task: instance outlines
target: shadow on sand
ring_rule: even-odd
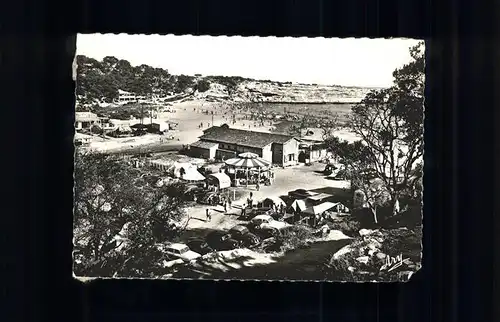
[[[202,261],[195,266],[178,266],[173,274],[171,278],[212,279],[234,279],[247,280],[251,279],[268,280],[329,280],[334,279],[324,270],[325,264],[336,251],[349,244],[352,240],[336,240],[338,241],[318,242],[306,248],[292,250],[282,256],[267,255],[274,262],[262,264],[254,264],[255,257],[245,255],[230,259],[224,259],[219,257],[211,261]]]

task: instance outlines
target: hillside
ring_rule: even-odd
[[[118,96],[119,90],[121,90],[148,97],[165,97],[185,93],[191,93],[198,99],[217,101],[230,99],[236,101],[256,100],[260,101],[290,103],[296,102],[305,103],[346,103],[359,102],[370,89],[368,88],[316,85],[312,84],[299,84],[288,82],[278,82],[266,80],[254,80],[240,77],[222,76],[200,76],[172,75],[166,70],[145,65],[132,66],[128,61],[109,56],[100,61],[78,54],[76,58],[77,68],[77,81],[76,92],[78,104],[84,106],[113,102]]]

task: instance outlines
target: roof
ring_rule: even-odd
[[[336,206],[339,203],[325,202],[319,205],[310,207],[303,211],[304,213],[316,215],[314,214],[320,214]]]
[[[295,138],[294,137],[286,135],[262,132],[243,130],[220,126],[214,126],[204,131],[204,133],[200,138],[200,140],[220,142],[232,144],[236,144],[244,146],[261,148],[273,143],[283,144]]]
[[[95,114],[91,112],[75,112],[75,120],[78,121],[98,120],[99,120],[99,117]]]
[[[242,231],[247,231],[248,229],[248,228],[242,225],[237,225],[233,227],[230,230]]]
[[[205,149],[209,149],[215,147],[219,146],[218,145],[217,143],[207,142],[202,141],[198,141],[191,144],[189,145],[192,147],[196,147]]]
[[[321,193],[317,195],[313,195],[307,198],[307,199],[315,201],[318,201],[324,199],[333,197],[333,195],[324,193]]]
[[[221,189],[230,187],[231,185],[231,180],[229,176],[224,173],[214,173],[207,176],[211,178],[216,178],[218,181]]]
[[[263,214],[255,216],[252,220],[253,221],[261,219],[272,219],[272,216]]]

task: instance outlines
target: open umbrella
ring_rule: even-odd
[[[253,159],[258,158],[260,157],[256,154],[251,152],[245,152],[238,155],[240,158]]]
[[[225,161],[225,164],[231,166],[235,167],[248,168],[264,168],[270,166],[270,162],[258,157],[256,158],[244,158],[238,157],[236,158],[232,158]]]
[[[253,168],[259,168],[259,182],[260,180],[260,172],[261,168],[265,168],[270,167],[271,163],[259,157],[257,154],[249,152],[239,154],[238,158],[232,158],[225,161],[225,164],[233,167],[246,168],[247,178],[248,183],[248,169]],[[235,174],[236,177],[236,171]]]

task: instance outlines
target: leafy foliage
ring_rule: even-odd
[[[172,220],[178,220],[183,214],[183,202],[180,197],[184,188],[181,184],[168,184],[161,187],[139,184],[140,176],[136,169],[130,168],[111,157],[98,154],[88,154],[77,153],[75,158],[74,221],[75,272],[81,275],[90,276],[110,276],[114,274],[118,274],[130,264],[143,260],[151,261],[151,259],[140,254],[154,251],[154,244],[168,240],[174,237],[177,231],[172,225]],[[146,267],[152,263],[142,263]]]
[[[371,191],[370,185],[363,176],[363,172],[368,170],[376,173],[376,177],[380,178],[393,198],[397,200],[401,194],[414,187],[415,178],[421,177],[422,168],[416,168],[423,155],[424,78],[424,62],[423,43],[419,44],[409,50],[413,61],[394,71],[394,85],[388,89],[376,90],[369,92],[359,105],[354,106],[348,124],[351,130],[360,137],[362,141],[350,144],[331,137],[326,139],[328,147],[348,168],[357,185]]]

